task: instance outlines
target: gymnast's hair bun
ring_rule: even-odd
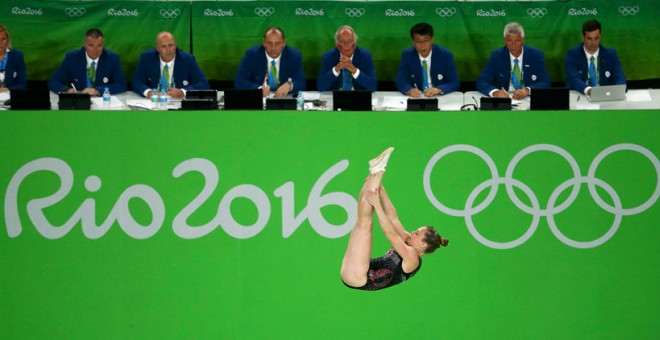
[[[441,246],[445,246],[444,247],[448,246],[449,240],[445,238],[442,238],[441,236],[440,241]]]

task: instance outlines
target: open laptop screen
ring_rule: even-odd
[[[224,110],[263,110],[263,93],[261,89],[224,89]]]
[[[591,94],[588,99],[592,102],[612,101],[625,100],[626,85],[609,85],[607,86],[597,86],[591,88]]]
[[[530,110],[569,110],[569,89],[564,87],[560,88],[543,88],[533,89],[530,98]]]
[[[266,110],[297,110],[296,99],[286,98],[268,98],[266,101]]]
[[[372,111],[372,94],[370,91],[362,90],[356,90],[352,91],[333,91],[333,111]]]
[[[511,105],[511,98],[507,97],[501,98],[503,97],[480,97],[480,110],[486,111],[491,110],[511,110],[512,106]]]
[[[438,98],[409,98],[407,101],[407,111],[439,111],[438,102]]]
[[[12,110],[51,110],[50,93],[48,89],[21,89],[23,90],[14,89],[10,91],[10,102]]]
[[[89,94],[83,93],[71,93],[63,92],[58,94],[59,98],[58,109],[61,110],[90,110],[91,104],[91,98]]]

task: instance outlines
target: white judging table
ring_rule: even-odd
[[[587,96],[571,89],[569,93],[569,110],[623,110],[656,109],[660,109],[660,89],[647,89],[645,90],[628,90],[626,94],[626,100],[616,101],[594,102],[590,102]],[[479,108],[480,98],[485,96],[477,91],[469,91],[464,94],[465,104],[476,104]],[[530,110],[530,96],[520,101],[513,101],[512,104],[516,110]]]
[[[409,97],[397,91],[377,91],[372,94],[372,104],[374,111],[406,111],[407,100]],[[446,95],[438,96],[437,95],[439,110],[454,111],[459,111],[464,103],[464,97],[462,92],[454,92]],[[320,100],[327,101],[327,106],[328,110],[332,110],[333,105],[332,92],[320,92]],[[306,99],[304,91],[303,95]]]
[[[626,100],[594,103],[590,102],[587,96],[576,91],[570,91],[569,110],[631,110],[660,109],[660,89],[648,89],[646,90],[628,90],[626,94]],[[91,110],[153,110],[151,102],[147,99],[131,91],[112,96],[111,107],[103,107],[101,96],[92,98]],[[455,92],[445,95],[437,96],[438,100],[439,111],[459,111],[464,105],[468,105],[470,109],[478,108],[480,104],[480,98],[484,96],[479,91],[469,91],[464,93],[460,92]],[[409,97],[399,92],[393,91],[379,91],[372,94],[373,111],[405,111],[407,102]],[[302,93],[306,100],[312,98],[327,102],[324,108],[313,108],[313,110],[332,110],[332,92],[322,92],[311,91]],[[165,106],[161,105],[155,110],[176,110],[181,108],[181,100],[170,100]],[[529,110],[529,97],[519,101],[513,101],[514,110]],[[50,92],[51,110],[57,110],[59,99],[56,93]],[[1,104],[10,97],[5,94],[0,99],[0,110],[8,110]],[[223,92],[218,90],[218,99],[222,98]]]

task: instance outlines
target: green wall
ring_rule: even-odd
[[[660,150],[658,110],[642,111],[498,112],[268,112],[86,111],[0,112],[0,296],[0,337],[4,339],[66,338],[121,339],[173,338],[264,339],[355,339],[359,338],[462,339],[657,339],[660,334],[658,307],[660,300],[659,241]],[[432,223],[451,244],[424,258],[421,272],[404,284],[375,293],[346,289],[337,275],[356,211],[355,199],[367,173],[367,161],[388,146],[396,147],[383,180],[405,226],[409,229]],[[376,223],[374,231],[374,256],[382,255],[390,246]],[[496,183],[497,192],[489,198],[489,185]]]
[[[353,25],[359,35],[359,45],[373,51],[378,80],[393,81],[402,49],[410,46],[409,28],[416,22],[427,21],[435,27],[436,42],[454,52],[460,78],[465,81],[474,81],[485,64],[491,50],[503,46],[502,31],[505,24],[512,21],[521,21],[526,31],[526,44],[545,50],[549,72],[553,81],[563,81],[563,59],[567,50],[581,42],[581,23],[594,18],[604,23],[602,44],[618,49],[627,78],[633,80],[660,78],[660,27],[654,18],[660,7],[656,0],[584,1],[459,1],[374,1],[195,1],[191,2],[135,1],[12,1],[0,2],[1,21],[11,30],[14,47],[26,52],[29,79],[44,80],[50,77],[67,51],[82,46],[83,34],[88,28],[97,27],[106,33],[106,47],[120,53],[126,74],[131,77],[141,51],[153,47],[158,31],[171,30],[176,36],[179,46],[194,53],[207,77],[214,80],[232,80],[245,49],[261,43],[263,31],[271,25],[281,26],[287,34],[287,42],[303,52],[305,72],[309,79],[317,79],[321,54],[334,46],[333,34],[343,24]]]

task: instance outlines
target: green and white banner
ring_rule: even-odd
[[[654,339],[660,335],[658,319],[659,291],[660,160],[659,111],[526,112],[360,112],[251,112],[103,111],[0,112],[0,334],[7,339],[42,338],[130,338],[317,339],[390,338],[432,339],[531,338]],[[368,172],[367,161],[390,145],[396,147],[383,181],[407,229],[431,224],[450,240],[449,246],[424,257],[421,271],[410,282],[375,293],[348,289],[339,280],[339,270],[356,214],[356,197]],[[381,256],[390,246],[377,224],[374,228],[373,256]]]
[[[39,80],[46,80],[50,78],[64,58],[66,52],[83,47],[84,33],[91,28],[99,28],[105,34],[105,47],[119,54],[126,77],[130,80],[139,59],[140,53],[155,46],[157,33],[168,30],[174,34],[177,44],[182,49],[190,51],[191,43],[190,3],[183,2],[141,1],[42,1],[33,0],[19,1],[0,1],[0,20],[9,30],[13,47],[24,52],[28,79]]]
[[[372,51],[379,80],[393,81],[402,50],[412,45],[408,31],[415,23],[425,21],[435,27],[435,42],[453,51],[461,80],[474,81],[486,63],[491,50],[504,45],[502,34],[504,25],[512,21],[519,21],[525,28],[527,44],[545,51],[548,70],[553,81],[564,81],[563,59],[568,49],[581,42],[581,25],[585,20],[596,19],[603,23],[602,45],[617,48],[628,80],[660,78],[660,27],[654,18],[660,7],[656,0],[578,1],[288,1],[204,1],[182,2],[148,1],[26,1],[1,1],[0,10],[3,23],[11,30],[14,47],[26,52],[29,79],[49,79],[66,51],[82,45],[82,35],[88,28],[97,27],[107,33],[106,46],[120,53],[128,78],[132,75],[141,51],[153,46],[156,33],[163,30],[172,30],[181,48],[194,52],[207,78],[218,80],[232,80],[245,49],[261,43],[264,30],[270,26],[281,26],[285,31],[288,44],[302,51],[306,76],[314,80],[318,75],[322,53],[334,47],[334,32],[341,24],[353,25],[359,36],[359,45]]]

